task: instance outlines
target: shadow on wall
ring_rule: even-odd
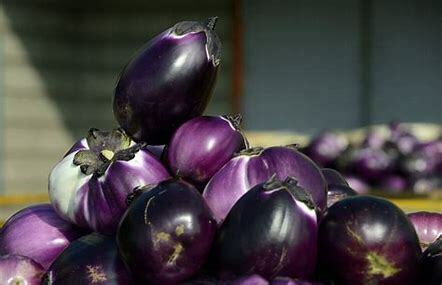
[[[112,112],[112,97],[114,88],[122,68],[134,53],[145,41],[178,21],[186,19],[203,19],[216,13],[222,20],[217,28],[225,47],[223,54],[223,67],[219,77],[213,101],[209,111],[229,112],[227,96],[230,92],[230,65],[229,48],[231,40],[231,25],[232,5],[231,1],[193,1],[189,0],[147,1],[138,0],[124,1],[68,1],[46,0],[18,1],[7,0],[3,2],[3,9],[13,32],[23,45],[32,67],[14,66],[20,68],[33,68],[37,71],[44,85],[42,96],[48,96],[59,110],[65,127],[74,138],[82,137],[89,127],[110,128],[116,125]],[[25,96],[37,92],[34,87],[22,81],[19,88],[7,92],[21,94]],[[25,122],[36,124],[45,125],[43,117],[40,122]],[[17,60],[16,65],[23,64],[23,60]],[[8,94],[9,97],[17,94]]]

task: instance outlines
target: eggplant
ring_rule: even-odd
[[[28,257],[47,269],[63,250],[73,241],[86,233],[77,227],[60,218],[50,204],[36,204],[25,208],[19,211],[9,218],[0,230],[0,255],[19,255]]]
[[[420,284],[433,285],[438,285],[442,284],[442,236],[439,236],[437,240],[430,244],[428,248],[423,252],[421,260]]]
[[[80,227],[105,234],[114,234],[116,230],[121,217],[126,209],[126,197],[138,186],[157,183],[170,177],[168,171],[155,157],[152,153],[144,149],[145,144],[135,144],[120,128],[112,131],[100,131],[96,129],[90,129],[87,137],[76,143],[67,154],[52,170],[49,176],[49,198],[55,210],[62,218],[75,224]]]
[[[298,182],[300,186],[310,193],[315,204],[318,214],[321,214],[326,208],[326,200],[327,186],[321,171],[315,163],[305,155],[298,151],[293,146],[285,146],[287,147],[253,148],[247,149],[242,151],[228,162],[213,176],[204,189],[203,196],[212,210],[218,223],[221,223],[235,203],[250,189],[258,184],[267,181],[274,173],[281,181],[288,177],[294,177]]]
[[[135,198],[121,220],[117,234],[118,247],[123,260],[137,279],[150,284],[175,284],[186,281],[198,273],[205,262],[210,250],[217,226],[212,214],[201,195],[194,186],[180,179],[171,179],[162,182],[153,187],[147,186],[139,196]]]
[[[180,22],[151,39],[129,62],[122,72],[117,84],[113,100],[113,110],[115,118],[123,129],[137,142],[143,141],[155,145],[168,143],[174,131],[183,123],[203,113],[211,97],[214,87],[220,62],[221,43],[214,29],[217,17],[213,17],[204,23],[192,21],[186,21]]]
[[[320,285],[323,283],[317,282],[304,281],[302,280],[292,279],[287,277],[277,277],[271,281],[270,284],[271,285]]]
[[[379,149],[363,148],[364,149],[359,149],[353,152],[353,156],[350,164],[350,168],[352,168],[357,175],[363,178],[368,181],[373,182],[379,181],[386,176],[391,173],[394,168],[395,159],[391,156],[383,149]]]
[[[328,186],[327,199],[327,206],[328,208],[332,206],[335,203],[343,199],[354,196],[358,195],[358,193],[350,187],[342,185],[337,185],[333,184]]]
[[[380,181],[379,180],[378,186],[381,190],[388,193],[397,194],[405,192],[407,190],[408,184],[406,178],[400,175],[399,175],[392,174],[385,177]]]
[[[362,148],[366,148],[381,149],[384,145],[386,143],[386,139],[380,132],[376,131],[371,131],[367,133],[364,139],[361,144]]]
[[[240,130],[241,116],[203,116],[197,117],[188,121],[178,128],[172,137],[167,149],[167,157],[168,165],[174,175],[179,176],[191,182],[195,185],[203,185],[226,163],[237,153],[248,146],[247,141]]]
[[[5,255],[0,257],[0,284],[7,285],[41,285],[41,279],[44,273],[44,268],[39,264],[30,258],[18,255]]]
[[[253,275],[252,275],[241,277],[236,279],[232,282],[227,283],[224,285],[269,285],[269,282],[260,276],[255,274]]]
[[[76,284],[89,285],[97,284],[104,285],[125,285],[136,284],[125,267],[118,253],[114,237],[110,236],[105,236],[97,233],[93,233],[82,237],[71,243],[53,263],[46,273],[43,279],[42,285],[78,285]]]
[[[358,194],[365,194],[369,192],[369,186],[366,181],[365,182],[362,178],[355,175],[345,175],[345,178],[348,183],[350,188],[354,189]]]
[[[319,227],[319,273],[342,285],[351,284],[372,284],[399,285],[418,284],[418,268],[421,251],[417,234],[404,212],[388,200],[372,196],[359,195],[342,200],[329,207],[327,214],[322,220]]]
[[[293,178],[289,177],[282,182],[274,175],[264,183],[258,184],[241,197],[231,210],[220,228],[213,246],[211,257],[218,271],[218,276],[222,279],[229,279],[235,276],[241,276],[253,274],[258,274],[264,278],[269,279],[281,275],[292,277],[307,278],[312,276],[316,265],[317,245],[317,218],[315,210],[315,205],[309,193],[299,186]]]
[[[349,186],[348,182],[346,180],[337,170],[329,168],[322,168],[321,171],[323,175],[328,186],[332,185],[336,185]]]
[[[431,243],[435,242],[438,237],[442,235],[442,213],[421,211],[419,212],[409,213],[408,217],[413,225],[418,235],[421,246],[424,251]]]
[[[314,138],[309,144],[305,150],[306,154],[314,161],[320,166],[324,167],[328,167],[333,166],[335,161],[343,152],[347,148],[349,144],[348,140],[344,136],[331,132],[324,132]]]

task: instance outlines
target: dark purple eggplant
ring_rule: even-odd
[[[332,166],[335,161],[342,153],[348,146],[348,140],[342,135],[337,134],[332,132],[324,132],[314,138],[309,144],[305,150],[305,153],[314,161],[320,166],[324,167],[328,167]]]
[[[421,252],[418,237],[411,223],[404,212],[388,200],[371,196],[356,196],[339,201],[329,208],[327,214],[321,222],[319,229],[319,261],[321,274],[343,285],[349,284],[356,285],[360,284],[407,285],[418,284],[418,268]]]
[[[9,218],[0,230],[0,255],[19,255],[28,257],[40,264],[47,269],[62,251],[74,240],[85,234],[82,230],[59,217],[50,204],[38,204],[24,208]]]
[[[168,143],[172,134],[182,123],[203,113],[210,99],[214,86],[220,61],[221,44],[214,30],[217,17],[213,17],[205,23],[186,21],[180,22],[150,40],[125,67],[116,86],[113,104],[114,115],[121,126],[136,142],[144,141],[150,144],[163,144]]]
[[[204,189],[203,196],[212,210],[218,222],[221,223],[238,199],[250,189],[260,183],[264,182],[275,173],[281,181],[288,177],[294,177],[298,182],[300,186],[310,193],[315,204],[318,213],[322,213],[326,208],[326,200],[327,186],[321,171],[314,162],[305,155],[298,151],[294,147],[287,147],[253,148],[243,151],[223,166],[212,178]]]
[[[39,264],[30,258],[18,255],[5,255],[0,257],[0,284],[5,285],[41,285],[41,279],[44,273],[44,268]]]
[[[228,279],[234,276],[241,276],[253,274],[258,274],[267,279],[280,275],[303,278],[311,277],[316,266],[317,242],[317,219],[313,202],[310,195],[299,186],[293,178],[288,177],[284,182],[280,182],[275,175],[266,182],[256,185],[238,200],[221,226],[213,247],[212,256],[221,279]]]
[[[246,276],[235,279],[233,282],[229,282],[228,285],[269,285],[269,282],[260,276],[255,274],[254,275]]]
[[[433,285],[438,285],[442,284],[442,236],[439,236],[437,240],[435,241],[423,252],[421,260],[421,274],[419,279],[420,283],[418,284]]]
[[[205,262],[210,250],[216,231],[216,223],[209,208],[200,194],[194,186],[180,179],[172,179],[161,182],[153,188],[143,193],[132,202],[122,219],[117,234],[117,243],[123,260],[134,275],[143,282],[162,285],[175,284],[188,280],[197,273]]]
[[[167,161],[172,173],[189,181],[196,185],[203,185],[226,163],[238,152],[247,147],[248,143],[239,128],[241,120],[241,115],[236,116],[203,116],[197,117],[188,121],[178,128],[172,137],[167,149]]]
[[[324,283],[316,282],[305,281],[301,280],[293,279],[286,277],[277,277],[270,282],[270,285],[321,285]]]
[[[106,236],[96,233],[84,236],[73,242],[69,246],[54,262],[45,274],[42,285],[78,285],[76,284],[89,285],[97,284],[104,285],[126,285],[135,284],[119,256],[114,237]]]
[[[328,186],[333,185],[338,185],[349,186],[348,182],[346,180],[337,170],[329,168],[322,168],[321,171],[323,175]]]
[[[354,196],[358,195],[358,193],[350,187],[342,185],[337,185],[333,184],[328,186],[327,199],[327,206],[328,208],[337,202],[348,197]]]
[[[353,152],[353,156],[350,164],[350,168],[359,176],[363,177],[366,181],[374,182],[378,181],[384,177],[391,173],[394,167],[395,159],[382,149],[377,149],[365,148],[363,149],[359,149]]]
[[[442,213],[431,212],[421,211],[419,212],[409,213],[408,217],[412,223],[418,235],[419,239],[422,249],[427,248],[429,244],[433,243],[438,237],[442,235]]]
[[[146,148],[145,149],[149,151],[160,161],[164,160],[163,159],[164,152],[166,148],[166,146],[164,145],[148,145],[144,147]]]

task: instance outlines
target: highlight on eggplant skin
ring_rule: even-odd
[[[241,114],[234,116],[202,116],[192,119],[181,125],[173,135],[171,140],[167,148],[167,159],[168,165],[173,174],[188,180],[196,185],[203,185],[226,163],[238,152],[247,147],[247,141],[240,129],[240,125],[242,118]]]
[[[117,235],[117,243],[121,257],[132,273],[141,282],[164,285],[177,284],[186,281],[198,273],[207,259],[216,231],[217,226],[212,214],[201,195],[195,187],[181,179],[170,179],[160,183],[148,191],[143,193],[131,203],[120,223]]]
[[[418,276],[419,272],[419,260],[421,253],[418,237],[411,223],[404,212],[388,200],[372,196],[357,195],[340,201],[331,206],[321,222],[319,228],[319,271],[321,276],[343,285],[352,284],[371,284],[412,285],[419,284]]]
[[[119,255],[114,237],[102,235],[98,233],[93,233],[82,237],[71,243],[54,262],[45,274],[42,281],[42,285],[75,285],[79,284],[86,285],[92,285],[96,284],[105,285],[136,285],[121,259]]]
[[[109,131],[103,131],[91,128],[86,137],[80,140],[72,147],[61,161],[57,163],[50,173],[48,187],[49,197],[55,211],[64,219],[82,228],[105,234],[115,234],[120,219],[127,207],[126,202],[126,197],[136,187],[148,184],[155,184],[170,177],[166,168],[151,152],[145,149],[145,143],[135,144],[122,129],[116,129]]]
[[[221,223],[235,203],[250,189],[260,183],[264,182],[274,174],[281,180],[291,177],[295,178],[298,182],[300,186],[310,193],[315,204],[316,210],[319,215],[326,210],[327,189],[327,185],[320,169],[312,160],[292,146],[274,146],[276,147],[262,148],[258,147],[246,149],[242,151],[223,166],[211,179],[206,186],[203,192],[203,196],[213,212],[218,223]]]
[[[442,213],[434,212],[421,211],[417,212],[409,213],[408,216],[409,219],[413,225],[417,233],[422,249],[424,250],[432,243],[436,241],[438,237],[442,236]]]
[[[28,257],[42,265],[44,269],[47,269],[63,250],[74,240],[85,234],[85,232],[77,227],[59,217],[50,204],[36,204],[22,209],[13,215],[8,219],[0,230],[0,255],[19,255]]]
[[[211,254],[211,258],[216,266],[219,278],[224,279],[251,274],[258,274],[264,278],[270,279],[279,275],[302,278],[308,278],[312,276],[316,265],[317,243],[317,218],[313,202],[308,192],[298,186],[295,180],[289,177],[282,183],[276,176],[272,176],[269,180],[254,187],[241,197],[231,210],[219,229]]]
[[[202,114],[210,100],[214,87],[220,62],[221,44],[215,30],[216,17],[211,17],[206,22],[186,21],[180,22],[151,39],[129,62],[123,70],[116,87],[113,102],[114,115],[121,127],[137,142],[143,141],[149,144],[163,144],[168,143],[173,132],[186,121]]]
[[[41,278],[45,272],[43,267],[39,264],[30,258],[18,255],[5,255],[0,257],[0,284],[5,285],[41,285]]]

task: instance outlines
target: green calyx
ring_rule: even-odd
[[[134,158],[136,153],[145,146],[145,143],[137,144],[131,146],[131,140],[122,129],[115,129],[111,131],[103,131],[94,128],[90,129],[86,138],[89,148],[89,149],[79,151],[75,154],[73,162],[75,165],[79,166],[83,174],[88,175],[94,174],[98,177],[104,174],[112,162],[119,160],[128,161]]]

